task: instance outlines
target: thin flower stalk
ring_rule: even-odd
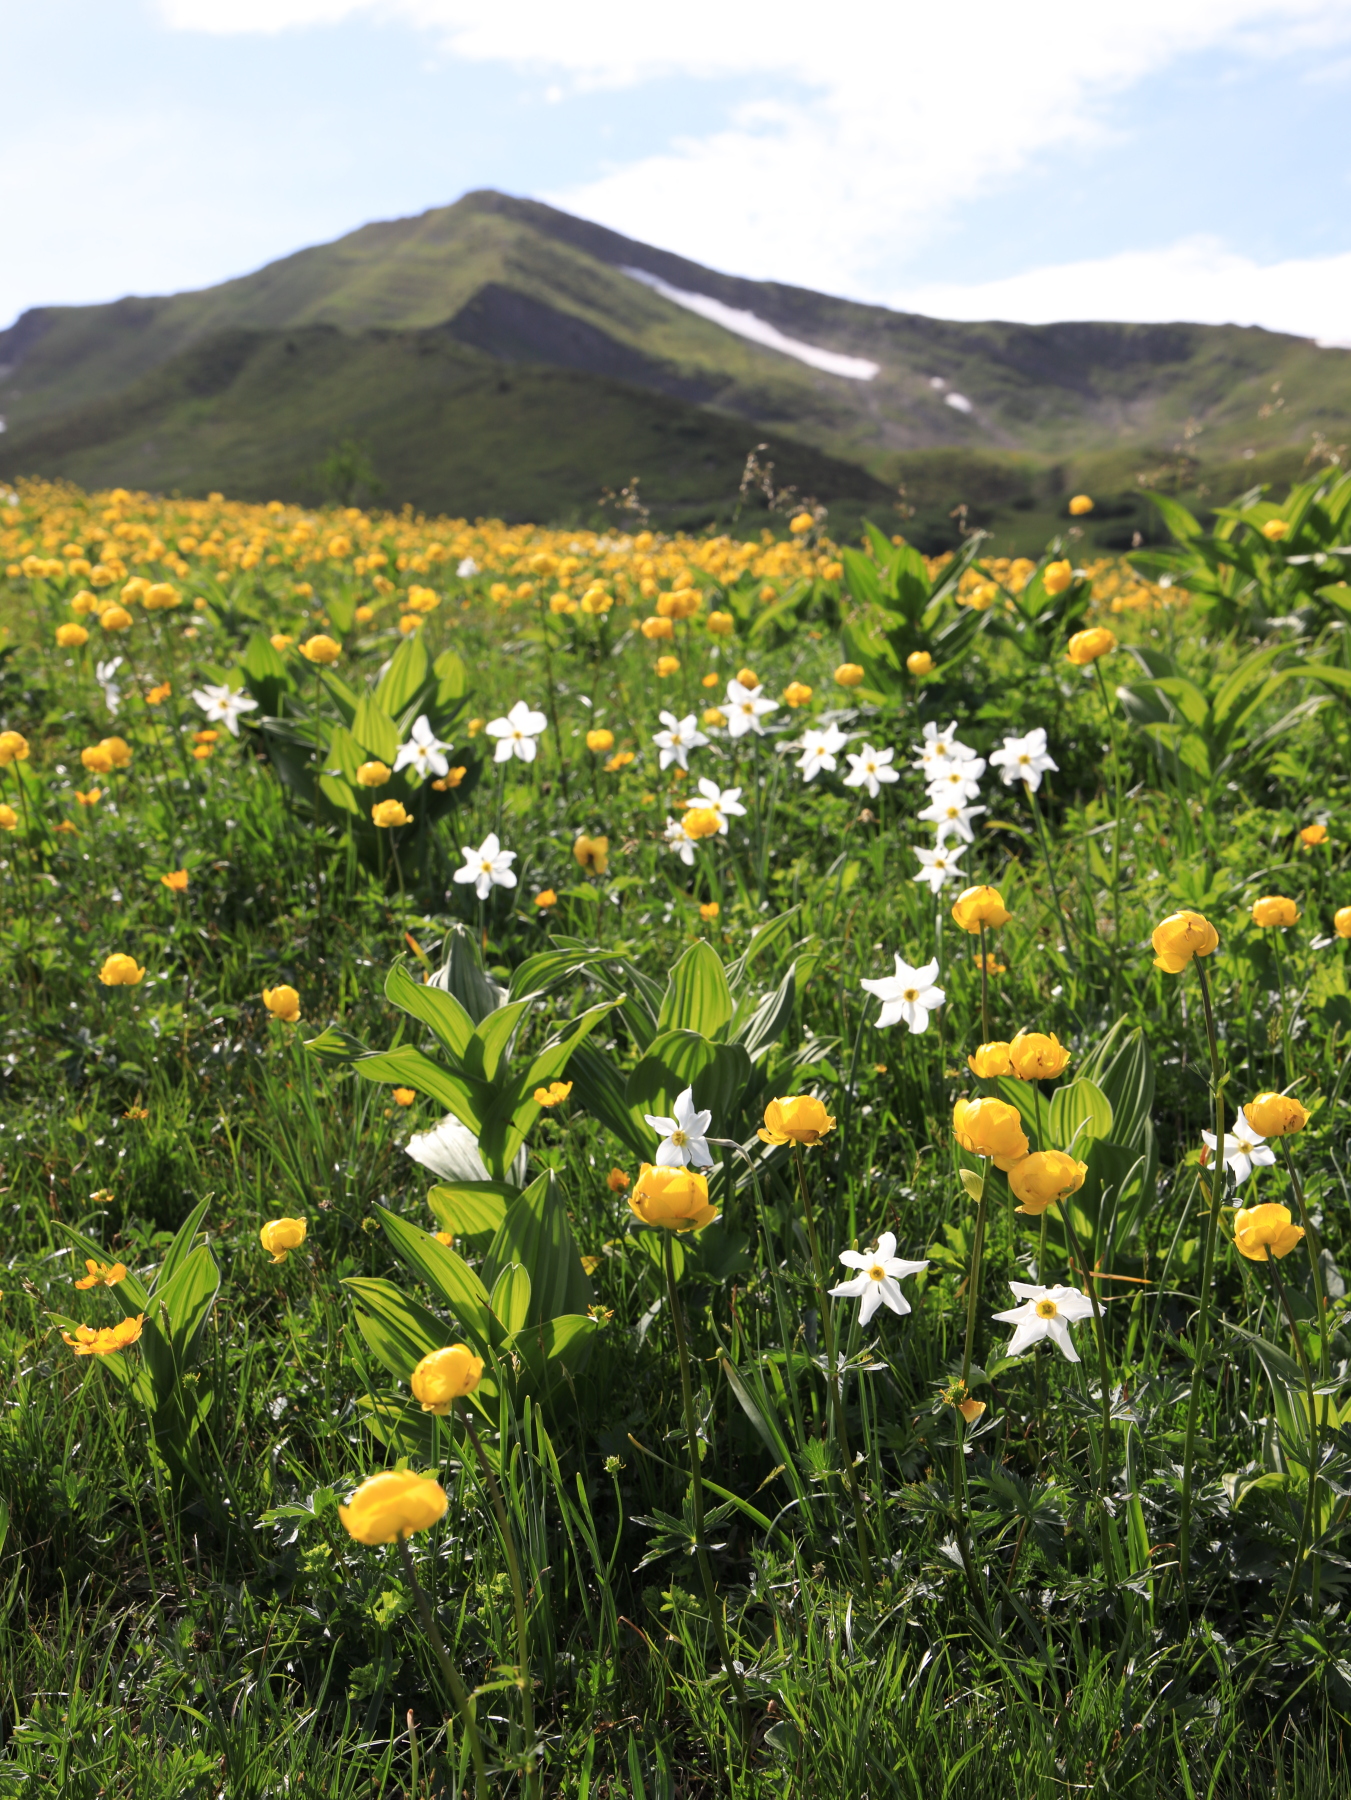
[[[1048,882],[1061,932],[1066,957],[1073,967],[1074,961],[1070,935],[1054,871],[1048,833],[1034,790],[1029,783],[1024,782],[1024,787],[1034,818],[1042,851]]]
[[[406,1540],[401,1535],[396,1542],[405,1578],[414,1596],[423,1627],[444,1680],[463,1719],[475,1772],[475,1800],[489,1800],[490,1791],[482,1743],[477,1728],[472,1699],[447,1650],[427,1595],[421,1584]]]
[[[1293,1558],[1290,1579],[1280,1612],[1271,1632],[1273,1642],[1277,1640],[1298,1588],[1301,1565],[1310,1546],[1317,1509],[1318,1474],[1320,1463],[1320,1429],[1313,1375],[1275,1255],[1268,1255],[1268,1262],[1275,1291],[1289,1328],[1305,1385],[1305,1399],[1309,1417],[1310,1459],[1305,1509]],[[1318,1617],[1321,1568],[1320,1559],[1315,1551],[1311,1571],[1311,1609],[1314,1617]]]
[[[1280,1137],[1278,1144],[1295,1200],[1300,1222],[1304,1229],[1304,1243],[1309,1263],[1312,1287],[1319,1327],[1319,1378],[1325,1382],[1330,1379],[1330,1361],[1328,1337],[1327,1301],[1321,1263],[1321,1244],[1305,1204],[1303,1188],[1286,1140]]]

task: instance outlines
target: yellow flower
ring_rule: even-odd
[[[307,640],[299,646],[301,654],[313,664],[324,666],[333,665],[341,655],[342,645],[329,636],[320,634]]]
[[[674,636],[674,625],[670,619],[657,615],[643,620],[640,625],[640,630],[645,639],[652,641],[671,640]]]
[[[664,678],[679,671],[680,666],[680,659],[673,655],[663,655],[656,660],[655,671],[659,678]]]
[[[625,1192],[631,1185],[631,1179],[626,1172],[614,1165],[607,1177],[607,1186],[610,1191],[616,1193]]]
[[[587,731],[585,740],[587,749],[594,753],[601,753],[609,751],[613,748],[615,740],[613,732],[603,728],[598,728]]]
[[[272,648],[280,654],[292,645],[294,638],[288,634],[279,632],[271,635],[270,642]]]
[[[790,522],[789,528],[790,532],[796,535],[802,535],[811,531],[815,523],[813,515],[807,512],[802,512],[795,516]]]
[[[270,1254],[273,1265],[285,1261],[290,1252],[298,1249],[304,1244],[307,1234],[307,1220],[302,1217],[283,1217],[266,1222],[261,1228],[259,1236],[262,1247]]]
[[[373,806],[371,815],[373,823],[377,828],[386,829],[405,825],[411,822],[411,816],[398,799],[388,799],[377,803]]]
[[[375,618],[375,608],[367,603],[355,608],[353,617],[356,624],[365,626]]]
[[[81,617],[86,616],[97,609],[99,603],[96,595],[87,590],[81,590],[70,601],[71,610]]]
[[[171,696],[172,690],[172,684],[167,681],[152,687],[146,694],[146,703],[151,706],[158,706]]]
[[[434,780],[431,784],[433,790],[440,792],[454,791],[461,785],[467,773],[467,765],[458,765],[450,768],[445,777]]]
[[[759,674],[748,667],[743,667],[737,671],[736,680],[742,686],[749,690],[758,689],[761,684]]]
[[[408,613],[399,617],[398,628],[401,634],[408,636],[420,629],[424,622],[422,617],[416,613]]]
[[[798,708],[808,703],[812,699],[814,690],[811,686],[795,680],[786,687],[783,694],[784,701],[792,708]]]
[[[912,652],[907,656],[906,665],[908,672],[917,677],[926,675],[932,671],[934,663],[931,653],[926,650],[917,650]]]
[[[406,1107],[413,1105],[418,1097],[415,1089],[404,1087],[394,1087],[392,1091],[392,1097],[399,1106]]]
[[[99,624],[104,631],[114,632],[125,630],[133,624],[132,615],[122,605],[114,604],[104,608],[99,615]]]
[[[1087,1172],[1087,1164],[1076,1160],[1065,1152],[1051,1150],[1035,1152],[1013,1165],[1008,1174],[1010,1188],[1021,1204],[1017,1211],[1037,1217],[1082,1186]]]
[[[99,973],[99,981],[108,986],[139,985],[145,974],[145,969],[137,964],[132,956],[122,953],[113,953],[106,958]]]
[[[180,603],[180,596],[172,584],[160,582],[149,585],[142,596],[142,604],[148,611],[176,609]]]
[[[1066,591],[1074,579],[1073,568],[1068,559],[1047,564],[1042,574],[1043,585],[1047,593],[1053,596],[1057,596]]]
[[[1334,915],[1334,929],[1337,935],[1344,939],[1351,939],[1351,905],[1338,909]]]
[[[161,884],[171,891],[176,892],[185,892],[189,884],[189,875],[187,869],[179,869],[166,874],[160,877]]]
[[[1233,1220],[1235,1245],[1245,1258],[1256,1261],[1268,1261],[1269,1255],[1280,1259],[1295,1248],[1305,1235],[1304,1228],[1293,1224],[1290,1209],[1280,1204],[1266,1203],[1250,1208],[1239,1208]]]
[[[968,1065],[979,1078],[988,1079],[1011,1075],[1010,1044],[1004,1041],[992,1041],[979,1045],[974,1054],[968,1056]]]
[[[1112,652],[1117,648],[1118,640],[1114,632],[1105,627],[1095,627],[1072,634],[1068,641],[1067,650],[1068,659],[1077,666],[1087,666],[1099,658]]]
[[[0,803],[0,828],[9,831],[13,831],[17,829],[19,822],[18,815],[14,808],[6,803]]]
[[[951,916],[962,929],[972,934],[978,933],[981,927],[996,928],[1008,923],[1013,916],[1006,909],[1001,895],[997,889],[990,886],[975,886],[964,891],[951,909]]]
[[[1287,536],[1289,529],[1288,521],[1278,518],[1273,518],[1265,523],[1262,528],[1262,534],[1269,542],[1278,542]]]
[[[377,788],[386,784],[391,778],[391,768],[377,758],[360,764],[356,772],[357,785],[367,788]]]
[[[1029,1154],[1029,1146],[1017,1108],[995,1098],[985,1097],[973,1101],[960,1099],[955,1103],[953,1117],[954,1133],[961,1147],[978,1156],[992,1158],[998,1168],[1007,1171]]]
[[[1044,1034],[1020,1031],[1011,1042],[1009,1049],[1013,1075],[1023,1080],[1051,1079],[1062,1073],[1071,1060],[1071,1052],[1060,1044],[1054,1034]]]
[[[1295,924],[1299,915],[1297,906],[1293,900],[1283,896],[1264,896],[1255,901],[1252,908],[1252,922],[1260,927],[1287,927]]]
[[[987,975],[992,976],[1002,975],[1007,972],[1007,964],[999,962],[994,953],[988,953],[982,958],[981,952],[976,952],[972,958],[978,970],[983,966]]]
[[[1303,1130],[1310,1116],[1309,1111],[1294,1097],[1268,1091],[1259,1094],[1243,1108],[1244,1115],[1255,1132],[1268,1139],[1293,1135]]]
[[[102,789],[94,788],[88,791],[74,790],[77,802],[82,806],[87,807],[97,804],[102,796]]]
[[[702,714],[702,724],[718,728],[726,726],[727,721],[726,716],[719,707],[713,706],[705,709]]]
[[[607,874],[609,841],[607,836],[592,837],[582,834],[575,840],[572,852],[575,860],[584,871],[600,876]]]
[[[716,902],[700,903],[699,911],[701,919],[707,922],[715,921],[720,915],[720,904]]]
[[[123,1263],[117,1262],[110,1265],[99,1262],[92,1258],[87,1258],[85,1264],[87,1272],[86,1276],[76,1281],[74,1285],[79,1290],[87,1290],[99,1285],[111,1287],[126,1278],[128,1271]]]
[[[773,1144],[793,1143],[807,1145],[815,1144],[835,1128],[835,1119],[828,1115],[821,1099],[811,1095],[772,1098],[764,1111],[764,1126],[757,1134],[763,1141]]]
[[[971,1425],[978,1421],[987,1408],[987,1403],[978,1401],[972,1398],[968,1398],[958,1403],[958,1409],[967,1425]]]
[[[1326,825],[1319,823],[1315,823],[1300,829],[1299,836],[1302,844],[1308,847],[1316,846],[1327,841],[1329,834]]]
[[[844,662],[834,670],[834,679],[837,684],[849,688],[859,686],[865,678],[865,672],[861,666],[850,662]]]
[[[553,1108],[567,1099],[571,1092],[573,1084],[571,1082],[555,1081],[546,1086],[534,1089],[533,1097],[536,1103],[543,1108]]]
[[[448,1497],[438,1481],[409,1470],[389,1470],[369,1478],[358,1487],[348,1504],[339,1506],[340,1518],[346,1530],[357,1541],[372,1547],[406,1539],[414,1533],[428,1528],[443,1516],[448,1506]]]
[[[11,730],[0,732],[0,767],[7,766],[16,761],[27,761],[31,755],[29,742],[21,733]]]
[[[635,752],[629,751],[619,751],[609,758],[604,766],[606,772],[615,773],[630,765],[635,759]]]
[[[1073,516],[1080,516],[1090,513],[1094,508],[1094,503],[1090,496],[1080,494],[1071,498],[1068,505],[1068,511]]]
[[[545,889],[536,895],[534,902],[537,908],[544,909],[551,908],[557,904],[559,898],[553,889]]]
[[[732,614],[720,610],[716,610],[710,613],[706,622],[707,630],[715,636],[730,636],[735,628],[735,620]]]
[[[684,1167],[663,1168],[644,1163],[629,1201],[632,1212],[644,1223],[679,1232],[702,1228],[719,1215],[709,1200],[707,1181],[703,1175]]]
[[[200,745],[211,745],[218,741],[220,734],[217,730],[208,728],[197,731],[193,734],[195,744]]]
[[[116,1326],[96,1330],[84,1325],[79,1326],[74,1336],[63,1331],[62,1338],[76,1355],[108,1355],[117,1353],[137,1341],[141,1335],[145,1314],[139,1314],[134,1317],[127,1317]]]
[[[1195,956],[1211,955],[1218,948],[1219,936],[1213,925],[1201,915],[1184,909],[1165,918],[1152,932],[1151,943],[1156,953],[1155,966],[1169,973],[1181,973]]]
[[[483,1359],[473,1354],[467,1345],[458,1344],[433,1351],[420,1360],[409,1379],[412,1393],[421,1403],[421,1411],[445,1417],[451,1412],[455,1400],[470,1394],[479,1386],[484,1366]]]
[[[299,994],[292,986],[283,984],[273,988],[265,988],[262,992],[262,997],[265,1007],[274,1017],[283,1022],[294,1023],[299,1020],[301,1011]]]
[[[613,596],[602,587],[593,586],[584,593],[580,603],[581,611],[588,616],[605,616],[614,604]]]
[[[717,835],[721,828],[721,815],[714,808],[695,806],[687,808],[682,821],[682,830],[687,837],[696,841]]]
[[[57,645],[64,648],[79,648],[88,642],[89,634],[86,628],[75,622],[66,622],[57,627],[55,638]]]

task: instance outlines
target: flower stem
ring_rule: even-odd
[[[1301,1565],[1310,1542],[1317,1505],[1317,1480],[1320,1458],[1320,1434],[1312,1372],[1275,1256],[1269,1250],[1267,1258],[1274,1287],[1288,1324],[1305,1384],[1305,1397],[1309,1412],[1310,1458],[1306,1503],[1286,1594],[1272,1632],[1273,1640],[1278,1636],[1291,1607],[1298,1584]],[[1318,1610],[1320,1582],[1320,1561],[1315,1553],[1311,1573],[1311,1598],[1315,1618]]]
[[[1116,736],[1114,716],[1101,667],[1101,660],[1096,660],[1093,665],[1106,719],[1112,756],[1114,789],[1114,821],[1111,881],[1112,887],[1113,948],[1114,954],[1111,965],[1114,1002],[1119,978],[1119,952],[1121,937],[1121,839],[1123,803],[1120,754]]]
[[[1065,955],[1070,964],[1074,965],[1069,932],[1053,869],[1049,839],[1035,793],[1030,783],[1024,782],[1024,786],[1037,828],[1050,888],[1061,932]]]
[[[953,1490],[958,1548],[972,1596],[983,1619],[987,1616],[984,1592],[972,1553],[966,1515],[965,1442],[966,1421],[958,1408],[954,1406],[955,1418],[953,1468]],[[960,1383],[961,1398],[965,1399],[968,1393],[967,1384],[973,1357],[975,1326],[986,1225],[990,1162],[987,1158],[983,1164],[981,1188],[977,1206],[971,1265],[968,1281],[966,1333]]]
[[[471,1698],[448,1653],[427,1596],[420,1582],[406,1541],[401,1536],[396,1541],[405,1576],[414,1595],[423,1626],[446,1684],[463,1719],[475,1770],[475,1789],[477,1800],[489,1800],[489,1789],[484,1754],[475,1719]]]
[[[991,1041],[990,1017],[988,995],[987,942],[987,932],[985,924],[981,922],[979,927],[981,996],[982,1042],[987,1043]]]
[[[1302,1186],[1290,1155],[1287,1141],[1283,1138],[1279,1140],[1281,1154],[1296,1201],[1300,1222],[1305,1232],[1305,1244],[1311,1272],[1312,1289],[1319,1326],[1319,1340],[1320,1344],[1319,1367],[1320,1380],[1327,1381],[1330,1377],[1330,1363],[1328,1341],[1327,1302],[1323,1285],[1320,1254],[1321,1246],[1307,1210]]]

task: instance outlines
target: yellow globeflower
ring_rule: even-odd
[[[834,679],[837,684],[849,688],[859,686],[865,678],[865,672],[863,668],[855,663],[845,662],[838,666],[834,672]]]
[[[1268,541],[1278,542],[1286,537],[1289,531],[1289,523],[1281,518],[1274,518],[1266,522],[1262,528],[1262,534]]]
[[[0,732],[0,766],[7,766],[16,761],[27,761],[31,755],[29,742],[21,733],[11,730]]]
[[[681,822],[684,834],[691,839],[698,840],[712,837],[720,833],[722,820],[720,813],[712,808],[695,806],[687,809]]]
[[[19,821],[18,815],[14,808],[6,803],[0,803],[0,830],[13,831],[17,829]]]
[[[397,1104],[402,1107],[408,1107],[414,1104],[417,1098],[417,1091],[411,1088],[399,1086],[392,1089],[392,1097]]]
[[[360,764],[356,772],[357,785],[367,788],[376,788],[387,784],[391,777],[391,768],[377,758]]]
[[[343,646],[330,636],[320,634],[308,639],[299,646],[301,654],[313,664],[323,666],[331,665],[339,659]]]
[[[737,671],[736,680],[740,685],[749,690],[757,690],[761,684],[759,674],[748,667],[743,667]]]
[[[1259,1094],[1244,1106],[1243,1111],[1247,1121],[1259,1136],[1269,1139],[1295,1134],[1303,1130],[1310,1116],[1309,1111],[1294,1097],[1268,1091]]]
[[[79,1326],[74,1335],[62,1331],[63,1339],[76,1355],[108,1355],[118,1353],[138,1340],[142,1332],[144,1313],[123,1319],[116,1327],[95,1329],[85,1325]]]
[[[270,1254],[273,1265],[285,1261],[290,1252],[298,1249],[304,1244],[307,1234],[307,1220],[302,1217],[281,1217],[267,1222],[261,1227],[259,1236],[262,1247]]]
[[[1068,505],[1068,511],[1073,516],[1081,516],[1091,512],[1094,508],[1094,501],[1088,495],[1080,494],[1071,498]]]
[[[612,1192],[618,1193],[626,1191],[631,1185],[631,1179],[626,1172],[613,1165],[611,1170],[606,1179],[607,1188]]]
[[[987,1079],[1011,1075],[1010,1043],[1003,1041],[993,1041],[979,1045],[974,1054],[968,1056],[968,1065],[977,1076]]]
[[[1246,1259],[1266,1262],[1270,1257],[1282,1258],[1297,1246],[1305,1235],[1304,1228],[1293,1224],[1290,1209],[1280,1204],[1266,1203],[1250,1208],[1236,1210],[1233,1223],[1235,1245]]]
[[[125,1264],[118,1262],[108,1265],[91,1258],[85,1258],[87,1274],[73,1283],[77,1290],[89,1290],[96,1286],[113,1286],[126,1278],[128,1272]]]
[[[550,1109],[559,1105],[569,1097],[574,1083],[556,1080],[545,1086],[537,1087],[533,1093],[533,1099],[541,1108]]]
[[[1009,1046],[1013,1074],[1022,1080],[1052,1079],[1062,1073],[1071,1059],[1071,1052],[1059,1043],[1055,1035],[1022,1031],[1017,1034]]]
[[[1299,836],[1302,844],[1307,847],[1314,847],[1327,841],[1329,835],[1327,825],[1320,823],[1315,823],[1300,829]]]
[[[811,531],[815,522],[812,513],[802,512],[795,516],[790,522],[789,531],[796,535],[803,535]]]
[[[537,908],[544,910],[554,907],[558,902],[558,897],[555,891],[551,889],[545,889],[535,896],[534,903]]]
[[[953,1117],[954,1133],[961,1147],[978,1156],[992,1158],[999,1169],[1007,1171],[1029,1154],[1029,1147],[1018,1110],[1012,1106],[991,1096],[972,1100],[959,1099],[955,1104]]]
[[[103,609],[99,615],[99,624],[104,631],[117,632],[129,628],[133,622],[132,615],[122,605],[114,604]]]
[[[719,1215],[709,1200],[707,1181],[704,1175],[685,1167],[657,1167],[644,1162],[629,1201],[632,1211],[643,1223],[679,1232],[701,1229]]]
[[[140,984],[146,972],[144,968],[138,965],[132,956],[122,953],[113,953],[106,958],[99,973],[99,979],[105,986],[132,986]]]
[[[357,1541],[371,1547],[406,1539],[414,1533],[428,1528],[443,1516],[448,1506],[448,1497],[438,1481],[409,1470],[389,1470],[369,1478],[358,1487],[347,1504],[339,1507],[340,1519],[348,1533]]]
[[[772,1099],[764,1111],[764,1127],[757,1133],[763,1141],[774,1144],[793,1143],[807,1145],[815,1144],[835,1128],[835,1119],[828,1114],[822,1100],[810,1094]]]
[[[189,885],[189,872],[185,869],[180,869],[165,874],[160,877],[161,884],[171,891],[176,892],[185,892]]]
[[[794,680],[784,689],[783,698],[786,704],[795,709],[808,703],[812,699],[814,690],[810,685]]]
[[[959,897],[951,909],[951,916],[962,929],[974,935],[984,926],[993,929],[1008,923],[1014,916],[1006,910],[1000,891],[990,886],[983,885],[967,889]]]
[[[290,985],[283,984],[273,988],[265,988],[262,992],[262,998],[266,1009],[281,1022],[293,1023],[299,1020],[301,1011],[300,998],[297,991]]]
[[[1061,560],[1047,564],[1042,573],[1042,582],[1047,593],[1053,596],[1058,596],[1067,590],[1075,577],[1072,566],[1068,560]]]
[[[1299,917],[1297,905],[1292,899],[1282,896],[1264,896],[1255,901],[1252,908],[1252,920],[1257,926],[1265,928],[1293,926]]]
[[[272,648],[280,654],[292,645],[294,638],[289,634],[279,632],[271,635],[269,641]]]
[[[386,829],[405,825],[411,822],[411,816],[398,799],[388,799],[377,803],[373,806],[371,815],[373,823],[377,828]]]
[[[1351,906],[1346,906],[1338,909],[1334,915],[1334,930],[1338,936],[1344,939],[1351,939]]]
[[[597,875],[607,874],[609,841],[607,836],[592,837],[583,834],[578,836],[573,845],[573,857],[584,871]]]
[[[1057,1150],[1035,1152],[1016,1163],[1008,1172],[1009,1187],[1021,1203],[1017,1210],[1023,1213],[1038,1216],[1082,1186],[1087,1172],[1087,1164]]]
[[[1155,966],[1173,975],[1183,971],[1195,956],[1208,956],[1218,948],[1219,936],[1214,926],[1200,914],[1186,910],[1167,916],[1154,930],[1150,939],[1155,952]]]
[[[1068,640],[1067,649],[1068,659],[1077,666],[1087,666],[1103,656],[1115,651],[1118,645],[1116,634],[1106,627],[1094,627],[1073,634]]]
[[[83,748],[80,753],[82,765],[91,772],[100,773],[110,773],[114,767],[112,757],[103,743]]]
[[[917,650],[912,652],[907,656],[906,663],[907,670],[913,675],[918,677],[926,675],[931,672],[934,666],[934,661],[931,653],[926,650]]]
[[[434,1351],[423,1357],[412,1373],[410,1384],[414,1397],[420,1401],[422,1411],[441,1416],[449,1415],[456,1400],[473,1392],[479,1386],[484,1366],[483,1359],[475,1355],[466,1344],[457,1344]]]
[[[700,904],[699,911],[701,919],[707,922],[711,922],[717,919],[720,915],[721,908],[719,903],[715,901]]]
[[[665,678],[679,671],[681,665],[678,656],[668,654],[658,658],[654,668],[658,678]]]
[[[100,745],[107,753],[113,768],[124,769],[130,766],[133,755],[132,749],[124,739],[119,736],[113,736],[103,739]]]
[[[80,648],[88,642],[89,634],[86,628],[75,622],[67,622],[58,626],[55,635],[55,640],[58,646],[64,648]]]
[[[730,636],[735,629],[735,620],[733,615],[724,611],[716,610],[709,614],[706,624],[708,631],[716,636]]]
[[[674,639],[674,624],[669,618],[656,615],[643,620],[640,625],[640,631],[645,639],[652,642]]]
[[[598,728],[587,731],[585,740],[587,749],[594,753],[604,753],[609,751],[613,748],[615,740],[613,732],[603,728]]]

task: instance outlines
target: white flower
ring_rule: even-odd
[[[922,1271],[929,1266],[927,1261],[906,1261],[895,1256],[897,1237],[887,1232],[880,1235],[874,1253],[866,1254],[847,1250],[839,1253],[838,1260],[847,1267],[861,1272],[853,1278],[828,1290],[833,1297],[861,1299],[859,1322],[865,1327],[883,1303],[899,1316],[909,1313],[912,1309],[900,1290],[899,1280]]]
[[[193,691],[192,697],[207,717],[215,722],[223,723],[232,735],[237,737],[239,733],[238,719],[241,714],[257,709],[257,702],[246,695],[222,685],[205,687]]]
[[[832,723],[823,729],[809,729],[803,732],[801,742],[803,753],[795,765],[802,771],[804,782],[810,782],[820,770],[834,771],[837,766],[837,755],[847,741],[847,737],[836,724]]]
[[[421,715],[411,728],[410,739],[399,748],[394,765],[394,773],[411,766],[423,778],[432,773],[443,778],[448,772],[449,766],[445,753],[453,747],[439,741],[432,732],[426,715]]]
[[[1224,1138],[1223,1159],[1226,1170],[1233,1175],[1236,1185],[1242,1185],[1254,1168],[1274,1165],[1276,1157],[1263,1136],[1254,1130],[1240,1110],[1232,1131],[1226,1131]],[[1202,1138],[1209,1154],[1205,1160],[1210,1161],[1215,1155],[1216,1139],[1214,1132],[1202,1131]]]
[[[711,1111],[694,1109],[691,1087],[678,1094],[674,1106],[674,1117],[644,1115],[647,1123],[662,1139],[653,1159],[657,1167],[676,1167],[690,1165],[711,1166],[713,1162],[706,1136],[712,1117]]]
[[[949,763],[931,773],[927,786],[930,802],[944,797],[964,801],[977,799],[980,791],[980,779],[984,774],[986,766],[984,759],[975,757],[959,762]]]
[[[860,753],[846,753],[846,759],[850,766],[850,773],[843,778],[845,786],[866,788],[870,798],[877,798],[881,785],[896,783],[900,778],[900,772],[891,766],[895,752],[892,748],[877,749],[865,742]]]
[[[995,1320],[1012,1324],[1017,1328],[1004,1353],[1015,1357],[1048,1336],[1071,1363],[1081,1361],[1070,1338],[1069,1326],[1091,1315],[1093,1309],[1090,1299],[1079,1291],[1059,1285],[1048,1287],[1010,1282],[1011,1290],[1025,1301],[1022,1306],[993,1314]]]
[[[933,773],[950,762],[970,760],[976,753],[956,739],[957,724],[954,720],[944,732],[931,721],[923,726],[923,744],[915,745],[916,759],[912,766]]]
[[[121,690],[115,679],[117,671],[122,666],[123,658],[119,656],[110,660],[98,662],[96,666],[96,679],[103,689],[105,700],[109,713],[115,716],[120,708]]]
[[[896,954],[894,975],[876,980],[862,980],[860,985],[882,1003],[882,1010],[875,1023],[880,1028],[890,1027],[903,1020],[913,1034],[921,1033],[927,1028],[931,1010],[945,1002],[945,991],[934,985],[940,968],[936,959],[914,969]]]
[[[688,836],[684,829],[683,821],[668,816],[665,823],[664,841],[667,847],[679,855],[686,866],[694,866],[696,851],[695,841]]]
[[[1039,788],[1043,773],[1058,770],[1058,766],[1047,753],[1047,735],[1044,728],[1038,727],[1022,738],[1005,737],[1002,748],[991,753],[989,760],[991,765],[1001,767],[1005,784],[1010,786],[1019,781],[1024,782],[1033,793]]]
[[[912,851],[920,860],[923,866],[912,879],[930,884],[932,892],[936,895],[949,883],[964,877],[966,873],[958,865],[958,860],[964,853],[964,845],[952,850],[941,847],[931,850],[912,845]]]
[[[746,808],[740,803],[741,787],[722,790],[717,782],[702,777],[697,783],[698,795],[684,800],[685,808],[702,808],[715,812],[719,819],[719,834],[728,835],[728,818],[732,816],[745,816]]]
[[[479,573],[479,566],[472,556],[465,556],[459,563],[457,567],[457,576],[461,579],[468,580]]]
[[[952,837],[966,843],[971,843],[975,836],[970,820],[988,810],[983,806],[968,806],[958,797],[935,794],[929,806],[919,812],[917,816],[922,821],[935,824],[937,844],[941,847]]]
[[[516,853],[501,850],[499,839],[495,833],[490,833],[478,849],[462,846],[462,854],[465,859],[465,867],[454,871],[453,878],[456,883],[474,883],[477,898],[486,900],[494,886],[516,887],[517,879],[510,866],[516,858]]]
[[[698,730],[694,714],[690,713],[679,722],[671,712],[663,711],[658,715],[666,728],[653,735],[653,741],[659,748],[659,768],[664,770],[673,763],[682,768],[688,768],[688,751],[708,744],[708,737]]]
[[[547,728],[547,718],[545,714],[531,710],[524,701],[518,701],[504,717],[489,722],[484,729],[488,735],[498,740],[494,760],[499,763],[509,761],[513,755],[526,762],[532,762],[536,758],[538,736]]]
[[[779,709],[779,702],[764,698],[762,687],[748,688],[736,679],[730,679],[727,686],[727,696],[722,709],[726,715],[729,734],[734,740],[750,730],[762,735],[761,717]]]

